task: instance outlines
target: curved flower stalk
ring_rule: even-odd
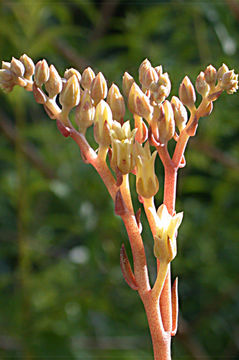
[[[107,82],[102,73],[95,74],[91,68],[85,69],[81,75],[78,70],[72,68],[66,70],[62,78],[54,67],[43,59],[35,65],[31,58],[24,54],[18,59],[13,58],[10,62],[3,61],[0,73],[0,87],[6,92],[11,92],[14,86],[19,86],[28,91],[32,91],[37,103],[42,104],[50,118],[56,120],[57,127],[63,136],[72,138],[80,148],[83,160],[93,166],[100,175],[114,202],[115,213],[121,217],[126,227],[133,256],[133,271],[123,244],[120,253],[120,262],[123,275],[129,286],[139,293],[145,308],[151,334],[155,360],[171,360],[171,336],[175,336],[177,329],[178,299],[177,290],[178,282],[177,278],[171,288],[170,265],[177,252],[177,233],[183,217],[183,212],[175,213],[177,174],[179,169],[185,166],[184,152],[189,139],[196,134],[199,119],[209,115],[213,109],[213,102],[219,98],[223,91],[232,94],[238,90],[238,76],[224,64],[217,70],[211,65],[199,74],[194,87],[188,76],[184,78],[179,87],[178,97],[174,96],[168,101],[171,89],[171,82],[167,73],[163,73],[162,66],[153,67],[147,59],[143,61],[139,68],[140,87],[129,73],[123,73],[123,96],[117,86],[113,83],[108,92]],[[151,229],[154,241],[154,251],[158,269],[156,281],[151,287],[149,280],[140,219],[141,208],[135,211],[132,204],[129,176],[136,176],[136,189],[140,203],[142,203]],[[164,166],[164,184],[159,184],[158,177],[155,171],[155,161],[158,154]],[[94,126],[94,136],[99,149],[93,149],[87,140],[87,128]],[[135,128],[131,130],[129,120],[124,120],[126,104],[133,115]],[[159,190],[164,192],[163,202],[156,211],[154,199]],[[78,130],[71,123],[68,116],[75,107],[75,118]],[[167,150],[170,141],[175,143],[172,158]],[[202,98],[200,104],[196,107],[196,90]]]

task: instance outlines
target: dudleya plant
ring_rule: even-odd
[[[16,85],[33,92],[36,102],[43,105],[50,118],[56,120],[57,127],[65,137],[71,137],[79,147],[84,161],[91,164],[100,175],[114,202],[115,213],[121,217],[125,225],[132,251],[134,268],[133,272],[123,244],[120,253],[120,263],[123,275],[130,287],[139,293],[145,308],[151,334],[155,359],[166,360],[171,359],[171,337],[176,334],[178,313],[177,278],[171,289],[170,265],[177,253],[177,233],[183,218],[183,212],[175,213],[177,175],[178,169],[185,166],[184,152],[190,137],[195,135],[200,117],[208,116],[212,112],[214,101],[218,99],[223,91],[232,94],[238,90],[238,76],[224,64],[217,71],[211,64],[199,74],[194,87],[187,75],[182,81],[179,88],[179,97],[173,96],[171,101],[167,99],[171,90],[171,84],[168,73],[163,73],[162,66],[153,67],[147,58],[139,67],[139,86],[127,71],[123,76],[123,96],[117,86],[113,83],[108,92],[108,85],[102,73],[95,74],[91,68],[85,69],[81,75],[78,70],[72,68],[66,70],[62,78],[53,65],[49,66],[44,59],[35,63],[25,54],[18,59],[12,58],[11,62],[3,61],[0,73],[0,87],[6,92],[11,92]],[[136,190],[140,202],[143,206],[149,223],[154,241],[154,254],[157,260],[157,275],[155,283],[151,286],[149,279],[140,219],[141,207],[136,211],[132,205],[129,181],[129,176],[136,176]],[[164,165],[164,186],[159,183],[155,168],[155,160],[158,155]],[[98,148],[94,150],[87,140],[87,128],[94,126],[94,135]],[[154,199],[159,189],[164,191],[163,204],[156,210]],[[125,111],[126,105],[133,116],[135,128],[131,129],[130,121],[125,119]],[[75,108],[75,126],[70,122],[69,113]],[[168,144],[171,140],[175,145],[172,157],[168,151]],[[200,104],[196,106],[196,89],[202,98]],[[58,95],[60,106],[56,102]]]

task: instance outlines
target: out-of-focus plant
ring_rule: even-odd
[[[32,91],[36,102],[43,105],[50,118],[56,120],[57,126],[63,136],[72,138],[80,148],[83,160],[94,167],[102,179],[114,202],[115,214],[121,217],[126,227],[132,252],[134,268],[133,272],[123,244],[120,253],[120,265],[125,280],[132,289],[138,291],[145,308],[151,334],[155,359],[160,360],[171,359],[171,337],[175,335],[177,330],[178,309],[177,278],[171,288],[170,264],[177,254],[177,233],[184,214],[175,212],[177,177],[178,170],[186,165],[184,154],[189,138],[195,136],[200,118],[210,115],[213,109],[213,102],[219,98],[223,91],[232,94],[238,89],[238,76],[224,64],[217,70],[211,65],[198,75],[195,86],[202,99],[199,105],[195,106],[196,98],[195,88],[186,75],[179,87],[179,98],[175,96],[168,100],[171,89],[171,83],[168,74],[163,72],[162,66],[153,67],[146,58],[139,67],[139,87],[130,74],[125,73],[123,77],[123,96],[118,87],[113,83],[109,89],[106,80],[101,72],[96,75],[89,66],[81,75],[75,68],[66,69],[62,79],[54,65],[49,65],[44,58],[35,65],[31,58],[24,54],[18,59],[12,58],[11,62],[3,61],[0,73],[0,87],[10,93],[16,84],[28,91]],[[136,212],[132,204],[129,180],[130,173],[136,176],[136,189],[139,200],[143,205],[154,240],[154,254],[157,260],[157,277],[152,288],[150,284],[143,240],[141,235],[142,229],[140,208]],[[156,211],[154,199],[160,187],[154,164],[157,153],[164,167],[164,193],[163,202]],[[94,129],[94,138],[98,146],[95,151],[86,138],[87,131],[92,125]],[[130,120],[125,121],[125,99],[128,110],[133,114],[135,128],[131,131]],[[167,149],[170,141],[175,143],[172,157]],[[77,108],[73,118],[71,112],[73,108]],[[150,145],[156,150],[151,154]]]

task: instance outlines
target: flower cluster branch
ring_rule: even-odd
[[[139,85],[129,73],[125,72],[122,81],[123,95],[115,83],[109,88],[104,76],[100,71],[97,75],[89,66],[81,73],[73,68],[66,70],[62,78],[53,64],[49,66],[45,58],[35,64],[25,53],[18,59],[12,58],[11,62],[3,61],[0,73],[0,87],[8,93],[17,85],[33,92],[36,102],[43,105],[46,112],[51,119],[55,119],[58,128],[64,137],[71,137],[79,146],[83,160],[93,166],[100,175],[114,202],[116,214],[122,218],[128,234],[133,257],[133,271],[123,244],[120,253],[120,262],[123,275],[129,286],[138,292],[144,304],[152,338],[155,359],[171,359],[170,348],[171,336],[176,335],[178,311],[177,278],[171,289],[170,264],[177,254],[177,245],[176,241],[178,230],[183,218],[183,212],[175,213],[175,207],[177,176],[178,169],[186,165],[184,154],[189,138],[195,135],[200,117],[209,116],[213,109],[213,104],[224,91],[232,95],[238,88],[238,76],[224,64],[217,70],[211,65],[198,75],[194,87],[188,76],[183,79],[179,87],[178,95],[168,99],[171,89],[171,82],[168,74],[164,72],[162,66],[153,67],[147,58],[139,67]],[[148,273],[147,264],[142,236],[142,225],[140,219],[140,211],[133,208],[129,183],[129,174],[136,177],[136,190],[139,200],[143,205],[154,239],[154,254],[157,260],[158,268],[156,281],[151,288]],[[155,171],[155,160],[158,155],[164,166],[164,200],[157,210],[153,200],[161,186]],[[94,139],[99,146],[94,150],[87,140],[87,129],[94,126]],[[133,130],[129,120],[125,119],[126,106],[131,113],[134,123]],[[175,143],[174,151],[171,157],[168,151],[168,143],[171,141]],[[201,97],[201,103],[196,107],[196,91]],[[75,115],[71,122],[70,114],[75,107]]]

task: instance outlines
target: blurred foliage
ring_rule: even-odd
[[[78,149],[72,141],[62,137],[39,105],[35,104],[32,95],[16,88],[10,95],[0,94],[0,171],[0,227],[0,355],[2,359],[44,359],[49,357],[73,359],[152,359],[152,351],[143,307],[138,296],[124,283],[119,266],[119,251],[122,241],[128,247],[126,233],[119,218],[114,216],[112,203],[101,181],[92,168],[82,162]],[[103,72],[110,83],[114,80],[119,86],[125,70],[136,76],[139,64],[147,56],[155,66],[161,63],[172,79],[172,94],[176,94],[181,80],[187,73],[194,82],[197,73],[210,63],[218,68],[223,61],[238,72],[239,40],[239,4],[237,0],[213,1],[168,1],[140,0],[134,1],[114,0],[101,2],[91,0],[49,1],[1,0],[0,5],[0,58],[8,61],[13,56],[18,57],[25,52],[36,61],[44,57],[62,73],[65,68],[73,66],[81,71],[88,65]],[[173,275],[179,277],[179,284],[181,316],[179,333],[173,341],[174,359],[200,359],[239,358],[238,334],[239,330],[238,248],[239,228],[239,148],[238,95],[230,96],[222,94],[210,118],[201,120],[196,138],[191,140],[186,154],[187,166],[179,175],[177,210],[183,209],[185,218],[178,237],[178,255],[173,264]],[[144,218],[145,229],[143,234],[152,280],[155,274],[151,235]],[[159,205],[162,190],[157,199]]]

